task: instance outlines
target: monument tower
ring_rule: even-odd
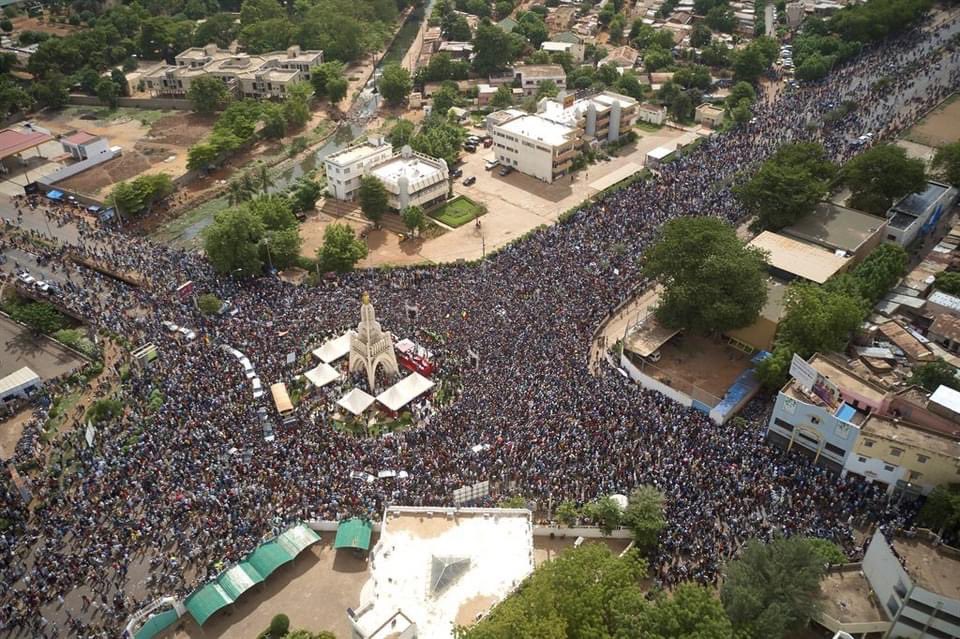
[[[366,371],[370,392],[375,394],[375,379],[377,367],[382,365],[387,374],[399,375],[399,370],[393,343],[393,338],[390,333],[381,329],[380,324],[376,320],[375,311],[368,294],[364,293],[362,298],[361,311],[361,319],[355,334],[351,336],[349,359],[349,371],[353,372],[362,368]]]

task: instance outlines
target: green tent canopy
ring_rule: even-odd
[[[298,555],[304,550],[321,539],[319,535],[305,524],[302,523],[291,528],[278,536],[277,541],[280,545],[294,556]]]
[[[151,639],[162,632],[177,621],[178,617],[176,610],[170,609],[158,614],[151,616],[135,634],[135,639]]]
[[[368,520],[357,518],[352,518],[340,522],[335,539],[334,545],[334,549],[349,548],[367,551],[370,547],[372,528],[372,523]]]
[[[232,567],[224,572],[217,578],[217,582],[234,601],[244,592],[255,585],[264,581],[265,577],[260,574],[249,562],[245,561]]]
[[[228,605],[233,603],[234,599],[217,583],[212,583],[203,587],[188,597],[185,603],[187,609],[195,619],[199,625],[203,625],[207,619],[219,610]]]
[[[279,544],[276,540],[272,540],[263,544],[255,550],[252,554],[248,556],[247,560],[260,575],[267,577],[278,568],[282,565],[293,560],[294,556],[285,548]]]

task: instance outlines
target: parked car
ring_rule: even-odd
[[[469,176],[463,180],[463,185],[465,186],[469,186],[473,185],[476,181],[477,178],[474,176]]]
[[[508,166],[502,166],[500,170],[499,171],[499,175],[501,176],[505,176],[509,175],[513,171],[512,167]]]
[[[492,147],[493,143],[493,139],[489,136],[485,136],[482,140],[482,143],[484,148],[488,148]]]
[[[499,159],[492,159],[494,160],[489,160],[485,161],[485,165],[484,166],[485,170],[491,170],[500,164]]]
[[[51,290],[50,285],[44,281],[38,280],[35,285],[38,290],[45,294],[49,294]]]
[[[475,135],[471,135],[466,138],[466,142],[475,145],[479,145],[481,141],[481,138]]]
[[[24,284],[28,285],[32,285],[36,280],[29,273],[25,271],[17,274],[17,278]]]
[[[477,150],[477,146],[473,144],[467,143],[465,143],[463,149],[471,153],[475,153]]]
[[[462,176],[463,172],[462,168],[458,167],[454,168],[450,173],[451,178],[458,178]]]

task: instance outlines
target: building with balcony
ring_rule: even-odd
[[[957,189],[941,182],[929,181],[923,191],[907,195],[891,207],[887,213],[888,226],[886,240],[906,247],[913,243],[916,239],[929,233],[936,225],[943,213],[948,211],[957,197]]]
[[[312,71],[323,62],[323,51],[303,51],[297,46],[292,46],[285,51],[254,55],[235,53],[220,49],[214,44],[187,49],[175,57],[175,65],[162,65],[142,75],[145,90],[156,96],[185,97],[193,80],[199,77],[210,76],[221,79],[237,97],[260,99],[265,98],[284,98],[290,84],[302,81],[309,81]]]
[[[525,96],[532,96],[536,94],[541,84],[549,81],[554,83],[561,91],[566,85],[566,74],[562,66],[551,64],[538,64],[534,65],[519,65],[513,68],[514,79],[519,82]]]
[[[388,205],[395,210],[401,210],[411,205],[426,207],[447,197],[449,186],[448,168],[444,160],[413,152],[407,145],[400,152],[394,152],[392,146],[376,137],[365,142],[351,146],[327,157],[324,162],[327,179],[327,193],[338,200],[352,200],[357,197],[362,177],[369,175],[375,176],[383,183],[388,193]]]

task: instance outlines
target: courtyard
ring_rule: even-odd
[[[954,94],[935,108],[924,118],[908,130],[904,137],[908,141],[930,147],[938,148],[945,145],[960,140],[960,94]]]

